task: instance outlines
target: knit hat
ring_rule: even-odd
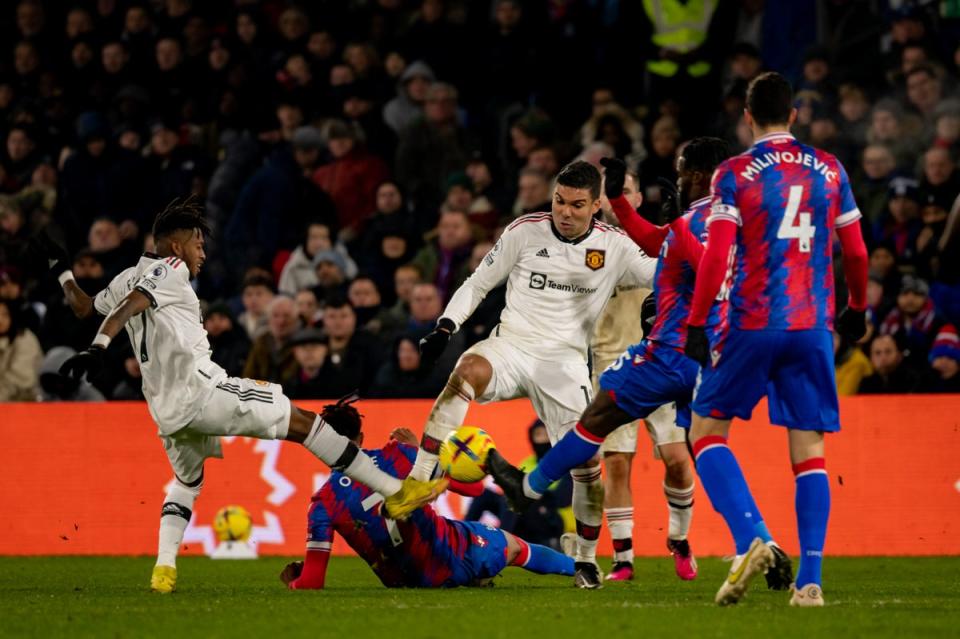
[[[960,362],[960,337],[955,327],[950,324],[945,324],[936,335],[936,336],[928,358],[931,362],[939,357],[949,357]]]

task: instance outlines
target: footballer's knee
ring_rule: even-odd
[[[666,477],[671,485],[678,486],[687,486],[692,478],[692,473],[689,462],[689,454],[686,448],[685,444],[668,444],[659,447],[661,457],[664,464]]]
[[[605,393],[599,393],[588,406],[580,418],[580,423],[586,431],[596,436],[605,438],[621,425],[631,421],[630,416],[620,409],[609,395]]]
[[[453,372],[449,378],[447,387],[455,391],[461,389],[464,382],[472,388],[474,398],[483,394],[493,374],[492,366],[486,358],[473,354],[465,354],[459,359]]]
[[[316,419],[316,413],[299,408],[295,406],[291,406],[291,415],[286,440],[298,443],[303,443],[310,432]]]
[[[634,454],[623,452],[613,452],[604,455],[604,465],[608,482],[615,483],[629,482],[629,480],[632,464]]]
[[[585,469],[599,467],[600,463],[600,455],[595,455],[595,456],[583,463],[575,467],[578,468]]]

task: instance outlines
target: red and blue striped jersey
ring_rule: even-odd
[[[416,511],[405,521],[390,520],[379,514],[383,496],[335,471],[313,497],[310,510],[307,543],[307,549],[330,550],[335,532],[343,537],[352,549],[367,562],[386,587],[434,587],[455,585],[455,567],[466,552],[470,542],[470,533],[456,522],[439,516],[430,505]],[[385,473],[403,479],[409,474],[416,456],[417,448],[391,440],[383,449],[365,451]]]
[[[648,342],[667,346],[681,351],[686,343],[687,323],[695,286],[695,272],[689,261],[689,257],[679,250],[679,241],[675,230],[671,229],[662,243],[654,279],[654,289],[657,309],[656,320],[647,338]],[[706,242],[706,224],[710,211],[711,197],[704,197],[692,203],[681,220],[698,241]],[[716,301],[712,306],[705,326],[710,336],[719,332],[726,310],[726,304]]]
[[[729,293],[729,327],[747,330],[787,330],[832,329],[834,315],[833,230],[859,221],[860,216],[847,175],[840,162],[831,154],[800,143],[790,133],[782,132],[761,137],[744,153],[724,161],[715,171],[712,182],[713,202],[707,224],[720,219],[733,221],[739,226],[733,263],[733,277]]]

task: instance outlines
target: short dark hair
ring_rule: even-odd
[[[730,156],[730,151],[727,142],[722,139],[714,137],[696,137],[689,141],[683,148],[681,155],[684,159],[684,169],[692,171],[699,171],[703,173],[712,174],[718,165]]]
[[[204,211],[199,199],[193,194],[184,199],[177,198],[170,202],[163,211],[158,214],[153,224],[153,234],[155,241],[168,236],[177,231],[198,229],[204,235],[210,234],[210,227],[204,216]]]
[[[360,399],[358,393],[354,392],[342,397],[334,404],[324,405],[319,416],[333,428],[335,432],[351,440],[356,439],[361,432],[362,422],[362,416],[352,404]]]
[[[790,83],[781,75],[775,72],[766,72],[755,78],[748,86],[746,97],[746,107],[755,122],[760,126],[767,126],[777,124],[784,124],[788,122],[793,105],[793,92]]]
[[[577,160],[566,165],[558,174],[556,180],[557,184],[578,189],[587,189],[594,200],[600,198],[601,181],[601,175],[598,169],[590,163],[581,160]]]

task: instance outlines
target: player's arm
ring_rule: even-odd
[[[57,278],[64,292],[65,298],[76,317],[83,319],[93,314],[95,310],[93,298],[88,295],[77,285],[70,266],[70,261],[65,249],[55,242],[46,232],[42,232],[30,240],[28,247],[30,252],[38,262],[43,262],[53,276]]]
[[[659,252],[662,244],[670,230],[670,225],[658,226],[653,224],[646,220],[634,209],[625,196],[621,195],[613,199],[609,199],[612,209],[624,231],[647,255],[656,256]]]
[[[141,313],[151,306],[151,300],[145,293],[135,289],[119,302],[106,317],[100,327],[91,345],[85,350],[76,354],[64,362],[59,370],[60,374],[79,380],[86,372],[88,379],[96,376],[102,370],[104,354],[111,341],[124,327],[131,318]]]
[[[715,173],[711,190],[714,194],[707,226],[708,240],[698,267],[691,309],[687,319],[688,333],[685,351],[687,355],[705,365],[709,356],[709,346],[704,329],[710,309],[718,294],[726,276],[728,260],[741,220],[739,210],[736,205],[734,176],[724,164]]]
[[[673,233],[671,249],[678,257],[687,262],[692,266],[695,272],[699,270],[700,265],[705,249],[704,245],[690,230],[688,221],[684,218],[679,218],[670,224],[670,231]]]
[[[507,228],[476,269],[456,291],[447,305],[437,323],[437,327],[420,341],[421,358],[429,365],[439,359],[451,336],[472,314],[476,308],[489,292],[505,280],[516,263],[521,249],[524,243],[522,225],[515,222]]]
[[[866,292],[868,277],[868,256],[860,225],[861,214],[855,202],[845,170],[840,165],[840,185],[841,213],[834,221],[842,252],[842,265],[849,293],[847,308],[843,309],[837,319],[836,326],[838,333],[854,342],[860,340],[866,332],[865,314],[867,305]]]

